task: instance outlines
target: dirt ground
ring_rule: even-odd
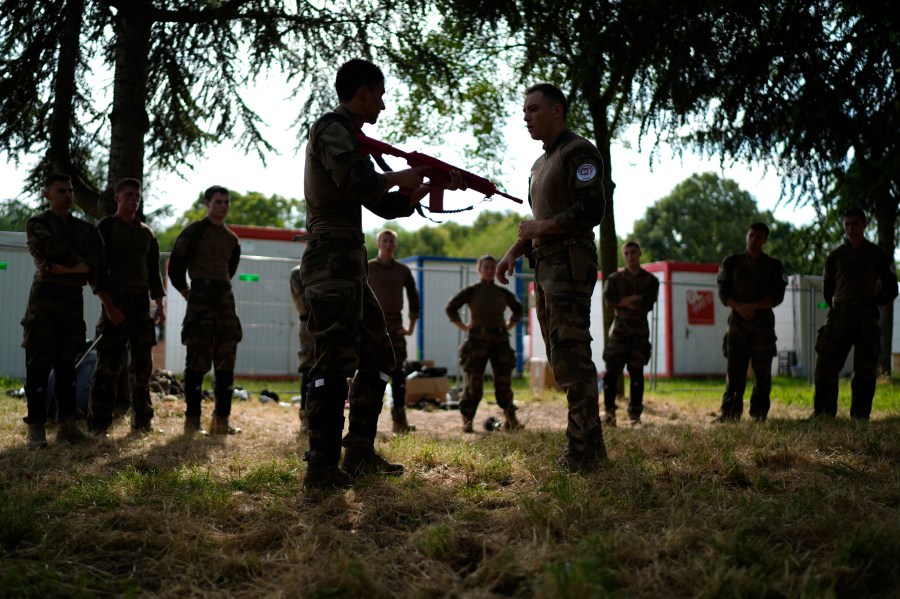
[[[440,439],[455,438],[468,438],[474,441],[485,435],[502,434],[487,430],[484,423],[490,417],[502,420],[502,411],[491,399],[480,404],[475,420],[475,433],[463,433],[461,416],[458,410],[407,408],[408,423],[416,427],[416,433]],[[299,429],[298,406],[285,407],[274,403],[262,404],[254,394],[248,401],[234,400],[232,419],[234,425],[245,428],[249,432],[255,428],[276,429],[290,435],[296,435]],[[518,419],[528,429],[564,431],[566,427],[567,410],[564,400],[559,396],[516,401]],[[697,408],[686,412],[684,407],[647,397],[641,428],[650,428],[674,422],[688,422],[701,426],[708,425],[713,415]],[[157,426],[167,432],[178,433],[183,411],[183,400],[173,402],[163,402],[157,405]],[[391,423],[390,407],[384,406],[379,421],[379,435],[391,435]],[[623,406],[619,413],[619,427],[631,428]],[[211,410],[212,402],[204,402],[204,414]]]

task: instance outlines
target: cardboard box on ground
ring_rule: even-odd
[[[430,400],[442,403],[446,400],[446,397],[450,387],[448,378],[444,376],[433,377],[418,376],[411,378],[407,378],[406,385],[406,404],[409,406],[414,406],[418,404],[423,400]],[[434,366],[433,361],[429,360],[423,360],[422,363],[423,368],[431,368]]]

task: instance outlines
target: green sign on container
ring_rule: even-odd
[[[5,262],[0,262],[0,270],[6,270],[7,268],[7,263]]]
[[[259,275],[251,273],[240,273],[239,276],[239,280],[243,281],[254,282],[259,282]]]
[[[820,309],[828,309],[828,305],[827,302],[823,301],[821,301],[817,303],[817,308]]]

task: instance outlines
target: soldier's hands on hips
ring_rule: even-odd
[[[116,306],[112,304],[108,305],[104,305],[103,308],[106,313],[107,317],[111,323],[115,326],[117,326],[122,323],[126,320],[124,313]]]

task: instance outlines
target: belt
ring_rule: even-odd
[[[532,249],[530,256],[531,260],[538,260],[546,256],[563,251],[572,246],[581,245],[586,247],[593,246],[593,240],[574,238],[576,239],[570,239],[550,241]]]
[[[116,293],[122,295],[147,295],[149,292],[149,288],[131,288],[116,286],[110,286],[109,289],[111,292]]]
[[[642,316],[628,315],[622,315],[617,312],[614,317],[619,320],[626,321],[646,322],[647,318],[646,313]]]
[[[365,236],[362,232],[345,230],[326,231],[307,233],[293,236],[291,240],[296,241],[310,242],[315,241],[348,241],[358,243],[365,243]]]
[[[502,326],[498,327],[475,326],[468,330],[472,333],[504,333],[508,332],[506,328]]]
[[[862,310],[877,309],[878,306],[874,298],[868,298],[864,299],[844,300],[833,300],[832,305],[833,308],[844,310]]]
[[[211,287],[231,288],[231,282],[224,280],[217,280],[206,278],[197,278],[195,279],[191,279],[190,283],[192,287],[204,286]]]

